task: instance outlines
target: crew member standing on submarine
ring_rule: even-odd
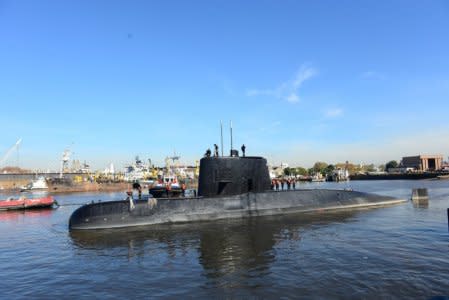
[[[218,149],[218,145],[216,144],[214,144],[214,157],[218,157],[219,156],[218,152],[219,154]]]

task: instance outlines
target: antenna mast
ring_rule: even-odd
[[[231,153],[233,149],[233,141],[232,126],[232,121],[230,121],[230,131],[231,145]]]
[[[223,128],[222,121],[220,121],[221,137],[221,155],[223,158]]]

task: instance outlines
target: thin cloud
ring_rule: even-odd
[[[382,80],[386,79],[385,75],[379,72],[373,71],[366,71],[361,74],[361,77],[364,79],[378,80]]]
[[[325,112],[325,116],[328,118],[334,118],[339,117],[343,115],[343,109],[339,108],[333,108],[335,109],[330,109],[326,111]]]
[[[293,93],[289,95],[286,99],[288,102],[293,103],[299,102],[299,98],[297,94]]]
[[[296,73],[293,79],[287,81],[282,83],[278,87],[271,89],[248,89],[245,94],[250,97],[263,95],[264,96],[271,96],[280,99],[284,100],[290,103],[296,103],[300,102],[299,90],[305,81],[316,76],[319,72],[314,68],[306,66],[302,66]]]

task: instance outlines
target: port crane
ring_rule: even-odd
[[[6,161],[14,150],[17,150],[17,152],[22,141],[22,138],[19,138],[15,144],[11,147],[8,150],[3,156],[0,160],[0,166]]]
[[[175,161],[176,160],[178,160],[179,162],[180,156],[176,154],[176,151],[174,151],[174,155],[166,158],[166,159],[171,160],[172,160],[173,164]]]
[[[176,151],[174,151],[174,155],[172,156],[167,156],[165,159],[166,166],[167,170],[170,170],[173,165],[175,165],[175,161],[179,161],[180,157],[180,156],[176,154]],[[170,164],[170,160],[172,161]]]
[[[68,169],[68,163],[70,159],[70,157],[72,153],[67,147],[62,154],[61,165],[59,178],[63,178],[63,176],[64,170]]]

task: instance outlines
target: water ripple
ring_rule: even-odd
[[[412,203],[386,208],[310,215],[295,215],[220,221],[94,232],[68,233],[67,219],[76,207],[63,204],[81,204],[95,200],[119,199],[120,194],[82,194],[58,195],[58,202],[64,205],[55,210],[0,213],[0,264],[2,268],[0,280],[7,289],[2,290],[2,299],[27,298],[100,298],[104,299],[133,298],[291,298],[299,299],[395,298],[427,299],[437,295],[449,295],[449,238],[446,210],[449,205],[449,187],[442,181],[423,181],[418,185],[428,187],[431,198],[427,206],[414,207]],[[407,197],[418,183],[406,181],[388,182],[350,182],[351,188],[396,196]]]

